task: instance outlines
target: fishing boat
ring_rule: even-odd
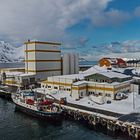
[[[7,100],[11,100],[11,92],[9,91],[9,87],[4,85],[0,85],[0,97],[2,98],[6,98]]]
[[[21,111],[27,114],[31,115],[35,117],[38,117],[42,119],[46,119],[56,121],[62,120],[62,115],[63,109],[62,111],[60,104],[59,106],[55,104],[54,100],[50,94],[51,97],[50,98],[46,97],[46,95],[45,94],[41,94],[34,91],[30,91],[30,90],[28,91],[22,91],[15,93],[17,94],[12,94],[12,99],[16,106],[16,109]]]

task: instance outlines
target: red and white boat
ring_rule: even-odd
[[[16,110],[17,109],[25,113],[33,116],[38,117],[42,119],[47,119],[57,121],[62,119],[62,115],[63,109],[62,111],[61,106],[59,106],[54,103],[54,98],[53,100],[52,95],[50,99],[46,98],[45,93],[44,95],[33,91],[21,91],[19,92],[15,93],[17,94],[12,94],[12,99],[16,106]]]

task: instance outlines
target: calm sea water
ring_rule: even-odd
[[[123,138],[115,138],[105,135],[102,133],[91,130],[86,126],[82,124],[74,122],[75,121],[63,121],[62,124],[56,125],[51,124],[46,121],[39,120],[19,112],[15,112],[15,107],[13,103],[6,100],[0,98],[0,140],[75,140],[79,139],[80,140],[115,140],[113,139],[119,140],[123,140]],[[25,65],[21,64],[17,64],[8,63],[4,64],[0,64],[0,68],[5,67],[22,67]]]
[[[0,63],[0,68],[17,68],[24,67],[24,63]]]
[[[15,107],[13,103],[0,98],[0,140],[78,140],[76,139],[83,140],[113,140],[114,138],[108,136],[103,134],[104,133],[96,132],[94,131],[81,124],[71,121],[63,121],[62,124],[56,125],[51,124],[46,121],[36,119],[32,117],[26,115],[20,112],[15,112]],[[116,138],[116,140],[124,140],[121,138]]]
[[[79,65],[95,65],[99,62],[95,61],[83,61],[79,62]]]
[[[0,68],[15,68],[24,67],[24,63],[0,63]],[[83,61],[79,62],[79,65],[96,65],[97,63],[97,61]]]

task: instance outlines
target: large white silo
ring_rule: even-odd
[[[80,54],[76,53],[74,55],[74,66],[75,64],[74,69],[74,73],[77,74],[79,73],[79,55]]]
[[[72,52],[70,55],[70,74],[74,74],[75,72],[75,56]]]
[[[70,55],[67,53],[66,52],[63,56],[63,75],[70,74]]]

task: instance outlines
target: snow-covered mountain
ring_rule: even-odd
[[[0,41],[0,63],[13,62],[23,62],[24,58],[24,47],[23,46],[19,47],[15,47],[8,43],[3,42],[5,41]]]
[[[86,62],[87,60],[83,58],[79,58],[79,62],[84,62],[82,61]]]

